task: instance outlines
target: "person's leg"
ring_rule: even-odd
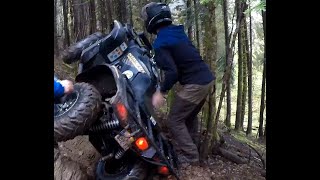
[[[193,142],[193,141],[186,126],[185,121],[190,115],[192,111],[196,108],[196,104],[191,103],[183,99],[178,96],[176,96],[171,107],[168,117],[168,127],[172,136],[173,145],[176,152],[178,156],[178,158],[180,162],[178,163],[183,163],[194,162],[199,160],[199,154],[197,148],[197,147]]]
[[[194,110],[191,114],[191,116],[187,119],[185,123],[189,132],[190,135],[194,143],[197,144],[199,140],[198,125],[199,123],[198,118],[198,114],[200,111],[206,100],[206,98],[204,98],[200,103]]]
[[[181,163],[188,163],[199,162],[199,155],[197,147],[194,142],[190,134],[191,133],[192,135],[197,134],[197,119],[195,118],[198,113],[203,105],[212,83],[208,83],[210,84],[202,86],[200,85],[184,85],[181,91],[175,97],[168,116],[168,127],[172,135],[173,140],[175,149],[179,157]],[[190,131],[189,133],[186,123],[187,120]]]

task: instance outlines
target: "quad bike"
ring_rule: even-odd
[[[55,104],[54,127],[54,136],[55,142],[65,141],[80,135],[88,135],[91,143],[102,156],[97,165],[96,174],[98,180],[146,179],[155,173],[162,175],[174,175],[178,180],[177,167],[177,160],[170,141],[163,134],[154,115],[151,99],[152,95],[158,87],[160,78],[152,53],[152,47],[144,34],[135,32],[132,26],[128,24],[122,24],[115,19],[111,32],[107,35],[100,33],[95,33],[71,46],[64,52],[63,59],[65,63],[72,63],[79,60],[78,74],[75,79],[74,92]]]

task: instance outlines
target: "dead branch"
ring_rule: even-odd
[[[229,151],[222,148],[219,148],[219,152],[220,152],[222,156],[231,161],[238,164],[244,164],[247,162],[244,159],[233,153]]]
[[[253,147],[247,143],[246,144],[257,153],[262,163],[264,169],[266,169],[265,161],[264,160],[261,154]]]

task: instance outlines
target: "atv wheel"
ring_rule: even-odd
[[[148,168],[144,162],[131,156],[129,158],[128,156],[122,158],[118,160],[114,159],[110,160],[105,160],[107,161],[101,160],[99,161],[97,166],[96,171],[97,180],[141,180],[145,179],[147,174]]]
[[[84,133],[85,131],[89,129],[93,122],[97,119],[101,104],[101,97],[100,93],[96,89],[96,88],[91,85],[87,83],[76,83],[74,86],[74,92],[66,96],[64,102],[61,104],[55,104],[54,121],[54,138],[55,142],[66,141]]]

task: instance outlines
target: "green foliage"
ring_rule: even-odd
[[[167,106],[170,108],[173,102],[174,98],[174,89],[171,89],[168,93],[167,100],[167,104],[168,102]]]
[[[203,5],[204,5],[214,0],[200,0],[200,4]]]
[[[216,0],[216,2],[217,4],[222,6],[223,5],[223,1],[225,0]]]
[[[224,71],[225,71],[226,63],[226,58],[225,56],[221,56],[217,61],[217,68],[216,72],[223,75]],[[220,82],[218,83],[222,82],[221,79],[217,79],[217,82]]]
[[[226,60],[225,58],[227,57],[223,56],[222,57],[218,59],[217,64],[217,72],[221,73],[222,75],[220,76],[221,78],[219,79],[218,77],[217,81],[219,82],[222,82],[221,79],[223,75],[225,70],[226,64]],[[231,68],[231,72],[230,83],[233,87],[235,80],[235,72],[236,74],[235,68],[233,65]]]
[[[263,145],[256,142],[247,137],[245,133],[240,131],[241,132],[232,131],[232,133],[231,133],[234,138],[241,142],[245,144],[248,144],[255,148],[255,149],[263,152],[263,149],[266,147],[264,146]]]
[[[253,34],[253,44],[254,42],[253,51],[253,55],[252,53],[253,59],[253,66],[258,69],[262,71],[262,68],[264,56],[264,43],[263,39],[264,37],[262,23],[255,22],[254,24],[253,22],[253,32],[256,32],[254,33]]]
[[[244,13],[246,15],[247,15],[254,10],[254,11],[258,12],[267,10],[266,9],[266,2],[264,1],[260,1],[256,6],[248,8]]]

